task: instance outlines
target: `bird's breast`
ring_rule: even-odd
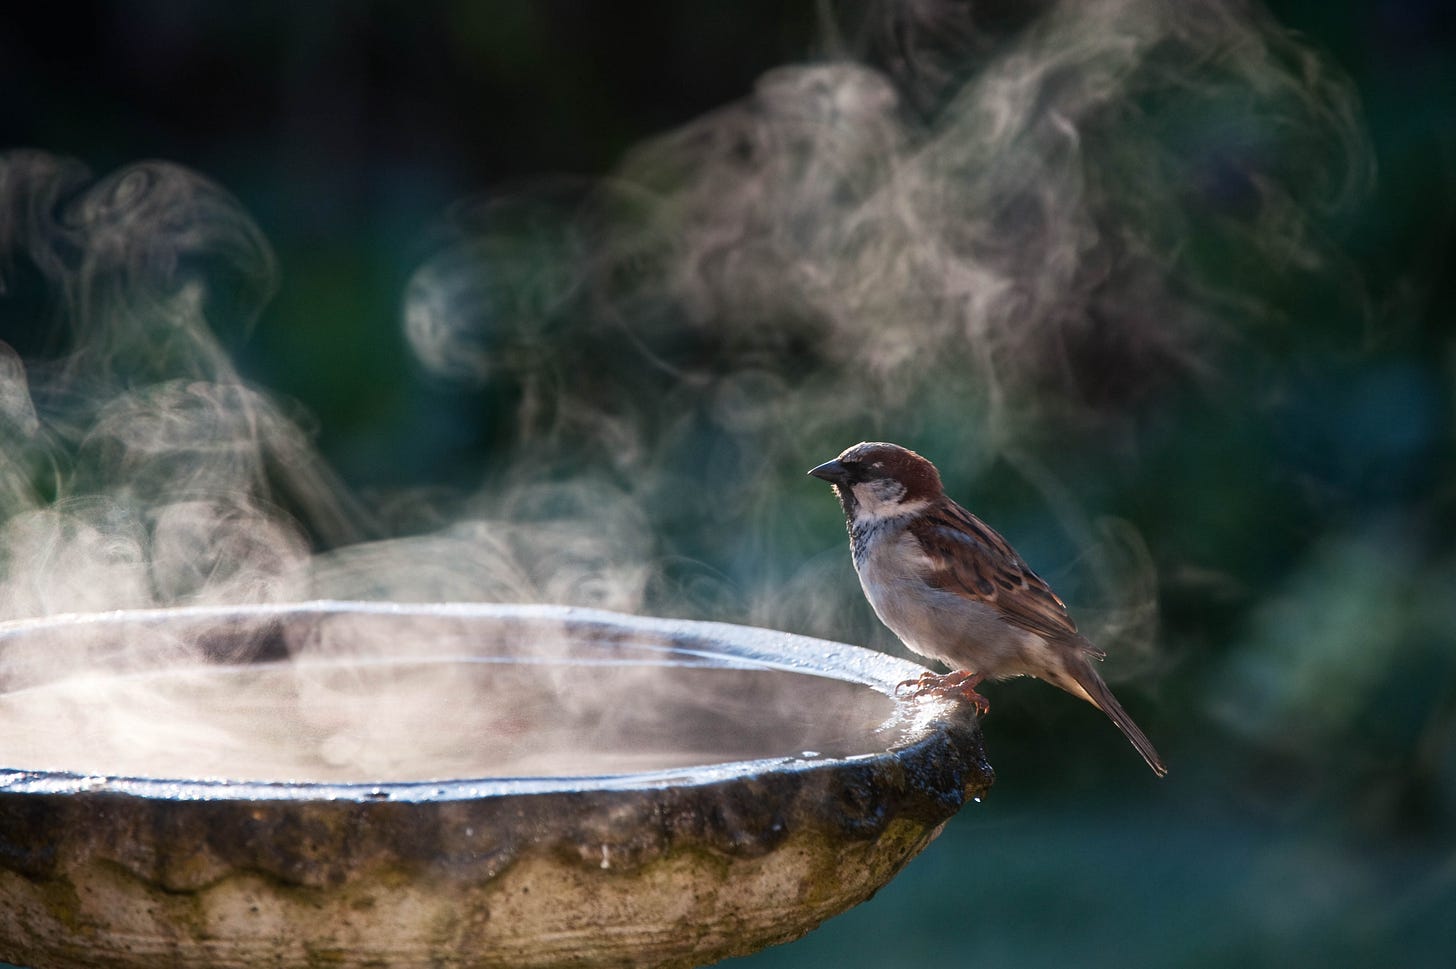
[[[928,584],[926,578],[933,566],[913,534],[903,527],[896,529],[883,526],[856,537],[854,560],[864,593],[878,616],[913,652],[953,667],[972,669],[994,677],[1019,674],[1029,647],[1040,644],[1040,637],[1008,625],[989,604]]]

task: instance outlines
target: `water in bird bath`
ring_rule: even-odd
[[[129,777],[344,783],[407,782],[467,778],[604,776],[779,757],[838,757],[881,750],[893,737],[882,732],[895,713],[895,702],[865,685],[777,669],[725,666],[699,659],[563,660],[466,657],[331,659],[77,675],[0,695],[0,765],[9,768]]]

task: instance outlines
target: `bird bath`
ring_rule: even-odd
[[[554,607],[320,602],[285,606],[195,608],[69,616],[0,624],[0,959],[37,967],[693,966],[793,939],[874,893],[931,840],[952,813],[992,783],[975,720],[948,701],[897,702],[892,687],[921,668],[877,652],[767,630]]]

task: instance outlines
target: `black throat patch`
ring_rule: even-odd
[[[852,530],[853,523],[858,506],[858,502],[850,486],[842,484],[834,484],[833,489],[839,501],[846,520],[846,527]]]

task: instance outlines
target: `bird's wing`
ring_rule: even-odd
[[[948,498],[943,505],[914,520],[910,526],[931,565],[926,580],[931,586],[953,592],[992,606],[1008,623],[1053,640],[1075,638],[1085,644],[1083,648],[1096,657],[1100,652],[1077,633],[1076,623],[1069,617],[1065,604],[995,530]]]

